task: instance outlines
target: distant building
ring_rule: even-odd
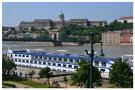
[[[134,35],[130,34],[124,34],[126,35],[122,35],[120,38],[120,43],[132,43],[132,36]]]
[[[121,31],[113,31],[115,32],[107,31],[109,32],[102,33],[102,42],[105,43],[112,43],[116,44],[120,43],[120,35]]]
[[[102,25],[103,27],[106,23],[107,25],[107,21],[103,20],[104,21],[90,21],[86,18],[84,18],[70,19],[69,21],[65,21],[64,13],[61,12],[58,17],[58,21],[53,21],[50,19],[35,19],[35,20],[31,22],[21,21],[19,27],[20,28],[23,30],[27,30],[30,31],[33,26],[35,29],[45,28],[44,29],[48,30],[53,27],[55,29],[61,30],[59,29],[63,26],[65,26],[71,24],[73,24],[86,27],[97,26]]]
[[[112,43],[114,44],[127,43],[132,43],[133,41],[133,35],[132,30],[125,30],[123,31],[112,31],[114,32],[109,31],[104,33],[102,33],[102,42],[105,43],[110,43],[108,44]]]
[[[119,22],[124,23],[124,21],[127,21],[127,23],[133,23],[133,16],[129,16],[131,17],[122,17],[117,20]]]

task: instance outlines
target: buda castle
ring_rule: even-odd
[[[103,27],[106,23],[107,25],[107,21],[103,20],[104,21],[90,21],[86,18],[83,18],[71,19],[67,21],[64,20],[64,13],[62,12],[60,12],[58,18],[58,20],[57,21],[53,21],[50,19],[35,19],[35,20],[30,22],[22,21],[20,23],[19,27],[23,29],[24,30],[31,30],[31,27],[34,27],[36,29],[45,28],[43,29],[49,30],[52,26],[59,30],[61,30],[59,29],[63,26],[66,26],[70,24],[75,24],[75,25],[87,27],[98,26],[102,25]]]

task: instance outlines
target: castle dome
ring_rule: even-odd
[[[59,16],[64,16],[64,13],[61,11],[59,14]]]

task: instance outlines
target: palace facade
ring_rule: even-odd
[[[71,19],[67,21],[64,20],[64,13],[60,12],[62,13],[59,13],[58,20],[57,21],[53,21],[50,19],[35,19],[35,20],[31,22],[21,21],[19,27],[24,30],[31,30],[31,27],[33,27],[37,29],[43,28],[47,30],[48,30],[52,27],[58,29],[59,29],[63,26],[70,25],[68,24],[73,24],[86,27],[97,26],[102,25],[103,27],[106,23],[107,25],[107,21],[103,20],[104,21],[90,21],[86,18],[83,18]]]

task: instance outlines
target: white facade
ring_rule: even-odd
[[[78,64],[76,63],[80,62],[81,59],[77,59],[69,57],[69,59],[67,56],[63,57],[47,56],[42,56],[30,54],[24,53],[14,53],[10,50],[8,50],[10,51],[5,54],[12,58],[16,65],[21,66],[30,67],[37,68],[41,68],[50,67],[52,71],[53,70],[61,71],[70,72],[75,72],[76,69],[79,68]],[[109,72],[111,68],[110,67],[112,64],[113,63],[115,62],[107,60],[103,60],[97,59],[99,60],[94,60],[93,63],[93,65],[97,67],[102,74],[101,74],[103,78],[105,78],[109,77]]]

